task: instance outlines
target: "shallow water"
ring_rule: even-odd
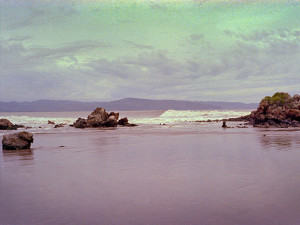
[[[208,127],[197,124],[182,126],[141,126],[133,128],[120,127],[114,129],[84,130],[78,129],[74,132],[35,133],[31,152],[1,152],[0,157],[0,224],[208,224],[278,224],[300,224],[300,129],[263,129],[245,128],[223,129],[214,123]]]

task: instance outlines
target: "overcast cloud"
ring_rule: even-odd
[[[41,99],[56,99],[90,101],[107,101],[130,97],[158,99],[174,99],[200,101],[230,101],[257,102],[263,97],[278,91],[285,91],[291,94],[300,93],[300,5],[298,1],[188,1],[95,1],[68,1],[63,3],[59,1],[10,1],[0,0],[1,14],[0,78],[0,101],[29,101]]]

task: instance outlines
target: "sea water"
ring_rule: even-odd
[[[72,127],[54,128],[54,125],[48,125],[48,120],[58,123],[72,123],[79,117],[86,118],[89,112],[29,113],[1,113],[1,117],[9,118],[13,123],[22,124],[33,128],[25,129],[34,133],[34,140],[31,151],[3,151],[0,155],[0,224],[153,224],[250,224],[276,225],[300,224],[299,210],[300,206],[300,128],[277,129],[241,128],[221,128],[221,122],[194,122],[199,120],[216,119],[246,115],[250,111],[169,111],[121,112],[121,117],[127,116],[130,122],[137,123],[138,127],[124,127],[97,129],[77,129]],[[2,136],[5,132],[17,131],[1,131]]]
[[[120,111],[120,118],[128,117],[130,123],[133,123],[142,126],[150,125],[150,126],[163,124],[168,125],[186,126],[188,124],[192,124],[199,123],[199,121],[218,120],[238,117],[249,114],[252,110],[199,110],[195,111],[189,110],[169,110],[165,111],[161,110],[155,110],[151,111]],[[23,125],[33,132],[49,132],[50,129],[53,132],[75,132],[75,129],[67,129],[68,125],[72,124],[79,118],[86,118],[92,112],[82,111],[76,112],[6,112],[0,112],[0,118],[5,118],[16,124]],[[52,121],[56,124],[65,124],[64,128],[57,129],[53,130],[54,126],[52,124],[48,124],[48,121]],[[0,134],[4,133],[4,131],[0,131]],[[205,123],[201,125],[207,124]]]

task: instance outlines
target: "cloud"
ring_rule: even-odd
[[[272,30],[251,30],[246,32],[229,30],[230,29],[225,29],[223,32],[224,35],[228,37],[233,38],[247,42],[252,42],[269,44],[273,42],[278,42],[276,41],[283,40],[293,42],[299,42],[299,38],[300,32],[299,30],[292,30],[285,28],[286,29],[278,28],[280,29]]]
[[[138,49],[154,49],[154,46],[148,45],[138,44],[132,41],[124,40],[126,41],[122,41],[125,43],[130,47]]]
[[[1,65],[4,69],[3,78],[6,88],[0,88],[2,98],[13,99],[14,95],[30,97],[34,99],[39,98],[82,100],[111,100],[126,97],[161,98],[197,100],[213,100],[217,96],[218,100],[239,101],[239,97],[233,94],[234,89],[243,96],[254,95],[246,92],[259,91],[264,87],[292,87],[295,83],[300,82],[298,74],[299,70],[298,66],[299,52],[277,48],[281,45],[285,46],[285,42],[281,43],[282,39],[261,46],[254,41],[245,41],[241,38],[234,41],[230,48],[218,49],[206,49],[195,55],[190,55],[184,58],[180,58],[174,53],[152,49],[141,48],[137,55],[125,55],[115,58],[109,58],[99,55],[83,62],[77,61],[77,55],[88,53],[91,49],[104,48],[113,49],[110,44],[88,41],[75,42],[52,48],[32,47],[26,48],[21,42],[7,41],[1,42],[1,50],[6,56]],[[78,67],[59,67],[55,62],[67,58],[74,64],[79,64]],[[17,92],[10,96],[7,88],[19,87]],[[274,48],[281,53],[274,55]],[[41,69],[40,66],[45,64],[47,69]],[[24,95],[20,94],[21,89]],[[35,93],[42,92],[42,95]]]
[[[167,56],[167,54],[161,51],[153,51],[150,53],[145,52],[141,54],[140,54],[136,57],[124,57],[123,60],[127,65],[132,65],[140,68],[144,68],[148,70],[153,74],[171,75],[178,72],[180,69],[180,63],[179,63]]]
[[[53,1],[50,5],[47,1],[43,2],[29,1],[9,1],[2,3],[0,2],[2,7],[1,10],[6,15],[1,19],[5,18],[4,22],[2,21],[6,29],[10,30],[25,29],[29,27],[44,25],[48,25],[49,21],[61,23],[63,21],[67,18],[71,18],[72,16],[80,14],[80,10],[75,7],[75,2],[69,1],[64,3],[60,1]]]
[[[111,100],[124,97],[134,97],[203,100],[242,100],[238,95],[244,96],[245,101],[253,101],[256,91],[260,95],[264,87],[269,91],[271,86],[285,91],[295,90],[295,84],[299,84],[299,46],[300,32],[292,10],[287,6],[282,10],[280,4],[270,4],[270,12],[274,13],[269,18],[266,14],[265,4],[244,3],[238,4],[217,3],[210,1],[200,1],[202,7],[193,7],[198,4],[169,3],[139,4],[123,4],[111,5],[110,0],[103,4],[70,2],[66,3],[56,0],[39,2],[29,1],[3,3],[1,22],[3,34],[1,32],[1,80],[0,97],[9,100],[23,100],[40,98],[82,100]]]
[[[44,47],[40,46],[32,47],[25,47],[23,43],[27,38],[23,39],[18,37],[14,37],[7,40],[1,40],[0,53],[1,51],[1,69],[14,69],[18,68],[22,70],[31,69],[36,69],[37,66],[41,68],[43,66],[47,66],[45,69],[56,67],[56,62],[63,59],[64,57],[68,57],[76,63],[76,56],[85,53],[87,53],[92,50],[99,49],[110,48],[112,47],[110,43],[104,43],[96,41],[80,41],[69,43],[62,44],[57,47]],[[18,40],[17,42],[14,40]]]
[[[197,33],[192,34],[190,36],[191,40],[197,41],[201,40],[206,36],[204,34],[200,33],[201,34]]]
[[[12,37],[7,40],[9,42],[22,42],[27,40],[31,40],[33,38],[31,36],[27,35],[25,36],[20,36]]]

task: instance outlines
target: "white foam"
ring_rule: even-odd
[[[232,118],[234,118],[250,114],[250,110],[208,110],[204,111],[182,110],[168,110],[164,112],[164,113],[157,117],[151,118],[152,117],[144,118],[129,118],[131,123],[152,124],[162,124],[160,123],[172,124],[185,123],[198,121],[217,120]]]
[[[77,119],[73,118],[55,118],[41,117],[23,116],[6,116],[8,117],[4,117],[9,120],[14,124],[22,125],[32,127],[45,127],[45,128],[49,127],[49,128],[53,126],[53,125],[48,126],[48,120],[52,121],[56,124],[70,124],[72,123]]]

